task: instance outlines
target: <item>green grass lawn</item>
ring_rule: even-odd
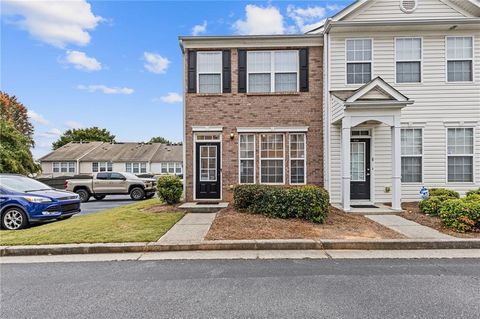
[[[144,209],[159,204],[159,199],[151,199],[137,203],[83,216],[73,217],[67,220],[36,226],[22,230],[10,231],[0,230],[0,244],[5,246],[13,245],[58,244],[85,243],[142,242],[156,241],[183,217],[184,213],[159,213],[149,212]]]

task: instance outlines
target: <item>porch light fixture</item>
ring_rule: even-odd
[[[230,133],[230,139],[233,140],[235,136],[234,133]]]

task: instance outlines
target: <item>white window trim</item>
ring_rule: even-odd
[[[125,165],[125,172],[131,173],[133,174],[145,174],[148,172],[147,167],[147,163],[145,162],[126,162]],[[139,171],[136,173],[134,171],[134,164],[138,164]],[[145,172],[142,172],[142,165],[146,166],[145,167]],[[128,169],[128,165],[130,164],[131,170],[129,171]]]
[[[271,185],[285,185],[285,144],[286,140],[285,135],[284,133],[268,133],[266,134],[278,135],[276,134],[284,136],[283,137],[283,157],[281,158],[262,158],[262,148],[261,144],[262,140],[262,136],[260,136],[259,141],[259,153],[260,151],[259,158],[259,167],[260,171],[259,178],[259,182],[260,184]],[[270,183],[262,182],[262,175],[261,171],[262,165],[262,160],[282,160],[282,168],[283,166],[282,175],[282,182],[280,183]]]
[[[299,50],[252,50],[247,52],[247,57],[246,74],[247,72],[246,81],[246,89],[247,93],[289,93],[291,92],[281,92],[283,91],[275,92],[275,73],[292,73],[294,72],[275,72],[275,52],[294,52],[296,55],[296,64],[297,86],[296,91],[291,93],[296,93],[299,92],[299,78],[300,74],[299,59]],[[270,92],[249,92],[249,74],[265,74],[269,72],[252,72],[248,70],[248,56],[249,52],[262,53],[260,52],[267,53],[267,52],[271,54],[271,59],[270,64],[271,62],[270,75]]]
[[[161,162],[160,165],[160,174],[163,175],[181,175],[183,171],[182,163],[181,162],[177,162],[171,161],[173,162]],[[173,174],[169,172],[171,165],[169,164],[173,164],[173,167],[174,172]],[[181,169],[179,173],[176,172],[177,168]],[[166,168],[166,172],[163,172],[163,168]]]
[[[218,180],[218,169],[219,169],[217,164],[219,155],[218,153],[218,149],[216,145],[200,145],[200,158],[199,156],[200,162],[199,166],[200,170],[200,175],[199,173],[200,178],[199,181],[202,182],[217,182]],[[202,152],[202,148],[208,148],[213,147],[215,148],[215,158],[214,156],[215,162],[215,167],[214,169],[217,174],[215,174],[215,179],[213,180],[210,179],[210,170],[212,170],[209,166],[205,169],[208,171],[208,178],[207,180],[203,180],[201,170],[202,172],[202,166],[201,161],[202,163],[202,158],[201,154]],[[213,158],[211,156],[210,158],[210,153],[208,150],[208,155],[207,159],[209,160]]]
[[[216,134],[219,138],[216,140],[207,141],[201,140],[197,140],[197,135],[212,134],[212,131],[208,130],[204,132],[199,131],[194,133],[192,149],[193,156],[192,160],[193,176],[193,199],[196,201],[211,201],[211,199],[197,199],[196,194],[197,171],[196,166],[196,157],[197,159],[196,149],[197,143],[207,142],[211,142],[220,143],[218,153],[221,159],[220,164],[220,177],[219,181],[220,185],[220,193],[219,200],[223,200],[223,175],[222,171],[223,165],[223,158],[222,156],[223,152],[223,148],[222,133],[220,132]]]
[[[423,64],[424,54],[424,44],[423,37],[395,37],[394,40],[395,60],[394,64],[395,76],[394,82],[395,84],[404,85],[408,85],[423,84],[423,68],[424,62]],[[397,56],[397,39],[420,39],[420,59],[416,60],[412,59],[406,60],[399,60]],[[420,81],[418,82],[397,82],[397,62],[420,62]]]
[[[445,152],[446,156],[445,167],[445,179],[446,185],[471,185],[476,183],[476,169],[475,160],[476,154],[475,137],[476,132],[475,127],[471,126],[449,126],[445,128]],[[448,130],[457,128],[472,129],[473,131],[473,153],[469,154],[451,154],[453,155],[448,154]],[[463,157],[472,156],[472,181],[462,182],[450,182],[448,178],[448,158],[451,156],[456,156],[460,157],[465,156]]]
[[[459,35],[457,36],[446,36],[444,45],[446,46],[444,47],[445,53],[445,83],[452,84],[463,84],[461,83],[468,84],[475,83],[475,62],[474,64],[475,56],[475,39],[474,35]],[[472,38],[472,57],[471,59],[451,60],[454,61],[472,61],[472,80],[470,81],[449,81],[448,78],[448,61],[449,63],[448,54],[448,39],[451,38],[460,38],[464,38],[468,37]]]
[[[70,161],[59,161],[55,162],[52,162],[52,173],[76,173],[76,162]],[[67,167],[65,172],[62,171],[62,163],[66,163]],[[55,171],[55,166],[58,165],[58,171]],[[70,171],[70,168],[73,167],[73,171]]]
[[[222,94],[223,92],[223,55],[222,51],[197,51],[196,64],[196,93],[199,94]],[[198,54],[202,54],[200,53],[220,53],[221,61],[221,68],[220,72],[199,72],[199,61]],[[220,74],[220,92],[216,93],[212,93],[200,92],[199,90],[200,84],[199,77],[200,79],[200,74]]]
[[[352,177],[352,156],[350,155],[350,178],[352,182],[366,182],[367,178],[366,164],[368,159],[367,160],[366,153],[366,148],[367,142],[365,141],[353,141],[355,142],[350,141],[350,154],[353,154],[352,153],[351,148],[351,144],[354,143],[356,143],[363,144],[364,150],[363,173],[364,171],[363,178],[364,179],[360,179],[354,180]],[[358,139],[356,138],[352,138],[351,136],[351,140],[354,139]]]
[[[238,169],[238,183],[241,184],[256,184],[256,162],[256,135],[254,134],[239,134],[238,141]],[[253,140],[254,150],[253,158],[243,158],[241,157],[240,136],[243,135],[247,136],[251,135],[253,136]],[[242,183],[241,180],[241,160],[253,160],[254,164],[253,169],[254,167],[253,176],[253,183]]]
[[[345,72],[344,77],[345,75],[345,81],[344,81],[346,86],[361,86],[365,84],[366,83],[348,83],[347,74],[347,67],[348,63],[370,63],[371,65],[371,77],[370,81],[375,78],[374,69],[374,38],[365,38],[361,37],[363,38],[346,38],[344,44],[344,59],[345,65],[344,63]],[[371,59],[370,61],[364,60],[366,61],[348,61],[347,56],[347,42],[350,40],[370,40],[371,42]]]
[[[292,185],[306,185],[307,183],[307,137],[305,133],[291,133],[293,134],[289,134],[289,183]],[[304,158],[293,158],[291,155],[291,136],[294,135],[303,135],[304,139]],[[302,183],[292,183],[291,178],[292,174],[291,165],[292,160],[303,160],[304,162],[304,182]]]
[[[92,162],[92,172],[111,172],[113,171],[113,163],[111,162]],[[105,171],[101,171],[100,168],[101,164],[103,164],[104,165],[106,170]],[[94,170],[94,164],[97,163],[97,171]],[[108,169],[109,167],[110,164],[111,170]]]
[[[424,183],[424,129],[423,127],[413,126],[404,126],[406,127],[401,127],[401,130],[408,129],[413,129],[413,130],[417,129],[421,130],[421,154],[419,155],[402,155],[401,153],[401,158],[406,157],[410,158],[411,157],[420,157],[421,159],[421,181],[419,182],[405,182],[401,181],[402,186],[403,185],[417,185],[423,183]]]

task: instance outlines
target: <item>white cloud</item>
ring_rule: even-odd
[[[44,125],[48,125],[49,123],[49,121],[44,118],[41,114],[39,114],[32,110],[28,110],[27,113],[27,115],[33,122],[38,123]]]
[[[340,5],[334,4],[327,4],[326,7],[329,11],[337,11],[344,8],[345,7]]]
[[[306,32],[311,30],[317,27],[322,25],[325,20],[327,8],[321,6],[317,6],[304,8],[299,8],[292,5],[287,6],[287,14],[294,22],[299,31]]]
[[[91,5],[86,0],[64,1],[47,0],[37,1],[7,0],[3,0],[2,3],[3,14],[14,17],[13,23],[30,33],[34,37],[42,41],[57,47],[64,47],[68,44],[85,45],[89,43],[91,38],[89,32],[95,29],[98,24],[103,18],[94,14],[91,9]]]
[[[81,128],[84,126],[80,123],[75,121],[66,121],[65,124],[65,126],[71,129],[76,129]]]
[[[65,62],[73,65],[76,69],[80,70],[89,71],[98,71],[102,69],[102,65],[99,61],[92,57],[87,56],[84,52],[70,50],[66,52]]]
[[[122,94],[129,95],[135,92],[132,88],[122,87],[108,87],[104,85],[78,85],[76,89],[83,90],[90,92],[95,92],[99,91],[105,94]]]
[[[182,100],[182,96],[177,93],[173,92],[170,92],[166,95],[158,98],[154,98],[154,101],[160,101],[166,103],[172,104],[177,103],[181,103],[183,99]]]
[[[205,33],[207,29],[207,21],[203,21],[203,23],[198,25],[195,25],[192,29],[192,35],[195,36],[196,36],[202,33]]]
[[[285,33],[283,17],[279,10],[275,6],[262,7],[250,4],[245,7],[246,16],[244,20],[238,20],[232,25],[237,34],[247,35],[276,34],[281,34]]]
[[[153,73],[159,74],[164,73],[165,73],[170,63],[170,61],[166,58],[158,54],[150,52],[144,52],[144,56],[143,57],[146,62],[144,65],[145,69]]]
[[[59,129],[55,128],[53,128],[48,131],[43,132],[38,134],[38,136],[43,137],[50,138],[54,138],[59,136],[63,134],[62,133]]]

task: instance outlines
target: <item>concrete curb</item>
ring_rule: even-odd
[[[480,249],[480,239],[427,240],[408,239],[404,240],[306,240],[263,240],[209,241],[174,243],[145,242],[129,243],[106,243],[84,244],[46,245],[14,246],[0,246],[0,256],[20,256],[43,255],[84,254],[107,253],[150,252],[175,251],[228,250],[351,250],[407,250],[430,249]]]

